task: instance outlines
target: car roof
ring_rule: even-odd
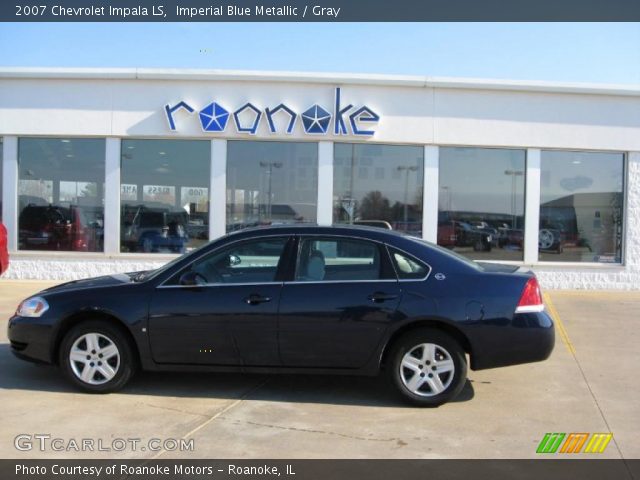
[[[352,234],[369,238],[375,238],[379,239],[386,238],[392,239],[405,238],[406,234],[396,231],[370,226],[345,224],[323,225],[307,223],[303,224],[292,224],[270,225],[251,227],[229,233],[228,237],[245,236],[254,236],[254,234],[287,234],[291,235],[302,234],[320,234],[347,235]]]

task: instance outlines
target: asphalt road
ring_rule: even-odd
[[[0,458],[417,458],[535,458],[537,446],[546,432],[613,432],[613,439],[599,458],[640,458],[637,432],[640,425],[640,384],[635,380],[640,359],[638,324],[640,293],[572,292],[549,292],[547,305],[559,320],[556,349],[546,362],[470,373],[466,387],[456,401],[434,409],[419,409],[403,405],[383,378],[362,378],[303,375],[271,375],[141,373],[122,392],[108,395],[91,395],[75,392],[55,368],[30,364],[12,357],[6,336],[6,321],[21,299],[49,285],[41,282],[0,280]],[[15,449],[15,437],[21,435],[45,434],[58,439],[64,451],[53,451],[48,439],[46,451],[40,451],[37,440],[29,452]],[[173,451],[174,444],[149,443],[150,439],[183,439],[193,450]],[[76,451],[72,444],[83,439],[94,440],[94,451]],[[115,439],[127,440],[124,451],[96,451],[99,441],[103,448],[113,448]],[[140,439],[134,452],[129,439]]]

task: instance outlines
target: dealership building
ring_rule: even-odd
[[[1,68],[0,73],[0,189],[2,223],[7,227],[11,263],[5,278],[62,280],[154,268],[217,237],[251,226],[311,222],[323,225],[350,223],[392,228],[431,241],[473,259],[532,267],[545,288],[640,289],[640,87],[627,86],[369,75],[140,69],[51,69]]]

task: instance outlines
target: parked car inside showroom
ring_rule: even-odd
[[[102,249],[103,229],[96,221],[90,222],[83,209],[75,205],[66,207],[51,205],[44,205],[28,204],[21,211],[19,217],[19,248],[25,250],[33,249],[42,250],[91,251],[98,251]]]
[[[171,212],[168,208],[158,207],[151,207],[144,205],[131,206],[127,205],[122,210],[123,225],[121,242],[124,248],[132,252],[143,252],[147,253],[165,251],[172,253],[184,253],[189,239],[185,227],[188,222],[186,212]]]
[[[453,221],[455,230],[456,246],[461,247],[473,247],[474,251],[491,251],[494,239],[492,235],[486,232],[475,229],[469,223],[460,221]]]
[[[473,262],[446,249],[411,236],[380,228],[348,226],[285,225],[249,229],[229,234],[152,271],[113,275],[69,282],[45,290],[23,301],[9,322],[8,335],[13,353],[21,358],[58,365],[72,383],[88,392],[111,392],[123,387],[139,367],[145,370],[312,373],[374,376],[384,371],[404,399],[420,406],[435,406],[455,398],[466,383],[467,367],[477,370],[545,360],[554,346],[554,326],[544,307],[538,282],[533,272],[514,266]]]

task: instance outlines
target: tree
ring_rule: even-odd
[[[389,199],[382,195],[381,191],[370,191],[362,200],[359,208],[358,217],[362,219],[392,221],[391,209]]]

